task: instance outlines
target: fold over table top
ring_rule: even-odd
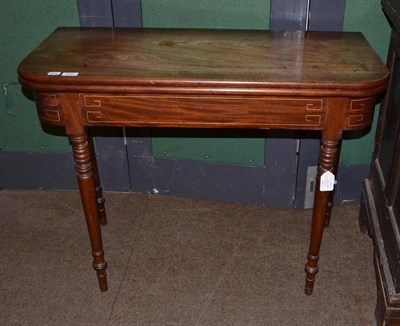
[[[58,28],[31,53],[19,66],[19,77],[22,84],[37,91],[108,92],[122,93],[142,91],[161,93],[213,93],[217,92],[233,94],[276,95],[291,93],[304,96],[314,96],[320,93],[326,96],[374,96],[385,88],[388,78],[387,69],[365,39],[360,33],[324,32],[290,32],[223,30],[142,29],[80,28]]]

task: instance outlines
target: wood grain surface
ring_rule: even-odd
[[[352,89],[357,90],[373,89],[383,84],[387,78],[387,70],[361,33],[291,32],[210,30],[153,29],[59,28],[40,45],[20,64],[19,73],[22,83],[41,90],[58,89],[57,85],[63,85],[63,90],[79,87],[82,91],[95,90],[97,85],[110,85],[110,91],[121,91],[118,85],[158,87],[167,86],[198,88],[217,87],[234,89],[275,89],[296,88],[314,90],[322,89],[341,90]],[[62,72],[79,72],[78,77],[47,76],[49,71]]]

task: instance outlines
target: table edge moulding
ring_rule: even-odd
[[[373,119],[376,98],[387,90],[388,70],[360,33],[324,32],[292,32],[164,29],[62,28],[58,28],[21,62],[18,71],[21,84],[34,92],[39,118],[43,124],[64,126],[71,141],[78,182],[92,248],[93,264],[102,291],[107,290],[106,266],[100,228],[107,223],[90,127],[103,126],[198,128],[230,128],[316,130],[321,132],[321,146],[310,243],[306,267],[306,294],[312,294],[316,274],[323,231],[330,217],[334,178],[320,188],[320,178],[336,174],[343,131],[369,128]]]

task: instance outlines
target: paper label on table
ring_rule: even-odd
[[[61,75],[61,72],[57,71],[49,71],[47,74],[47,75],[52,76],[57,76]]]
[[[333,173],[329,171],[327,171],[323,173],[320,178],[320,191],[333,191],[335,183],[335,177]]]
[[[79,72],[64,72],[63,71],[62,76],[73,77],[78,76],[79,74]]]

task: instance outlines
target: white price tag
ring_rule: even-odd
[[[329,171],[327,171],[323,173],[320,178],[320,191],[333,191],[335,183],[335,177],[333,173]]]

